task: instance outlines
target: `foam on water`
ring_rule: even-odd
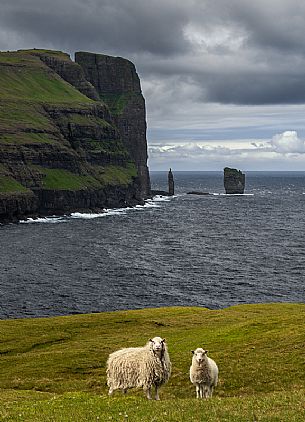
[[[240,197],[254,196],[254,194],[253,193],[239,194],[234,194],[218,193],[212,193],[213,196],[225,196],[229,197],[242,196]]]
[[[22,224],[45,223],[52,223],[50,224],[58,223],[62,223],[67,222],[72,219],[83,219],[88,220],[97,218],[101,218],[109,216],[116,216],[125,215],[131,211],[135,211],[144,210],[148,208],[160,208],[159,202],[169,202],[171,198],[158,195],[151,199],[147,199],[143,205],[137,205],[133,207],[118,208],[112,209],[104,209],[102,212],[96,213],[74,212],[69,215],[59,216],[53,215],[53,216],[34,218],[28,218],[19,222]],[[170,197],[174,199],[174,196]]]
[[[33,218],[27,218],[26,220],[22,220],[18,222],[21,224],[25,224],[40,223],[52,223],[50,224],[58,223],[62,223],[67,221],[67,220],[66,216],[58,216],[54,215],[54,216],[45,217]]]

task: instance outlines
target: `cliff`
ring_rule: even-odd
[[[79,210],[101,209],[107,207],[118,207],[140,203],[150,194],[149,174],[146,164],[147,158],[145,112],[145,107],[141,107],[141,113],[131,105],[125,109],[126,120],[132,122],[127,126],[128,137],[122,129],[122,123],[118,115],[104,99],[97,87],[108,84],[108,74],[99,73],[99,85],[95,86],[86,75],[84,59],[82,65],[73,62],[67,54],[55,51],[33,50],[23,50],[15,52],[0,53],[0,221],[13,221],[31,215],[59,214]],[[125,78],[127,87],[130,82],[130,74],[124,74],[118,64],[117,71],[114,63],[111,81],[113,90],[116,85],[119,93]],[[133,70],[132,78],[137,79],[137,96],[142,98],[139,81],[133,65],[126,59],[118,59],[122,66]],[[117,58],[110,58],[116,64]]]
[[[134,157],[140,179],[141,189],[141,193],[144,197],[150,195],[150,182],[147,164],[146,116],[145,103],[141,90],[139,77],[136,72],[134,64],[123,58],[83,52],[77,52],[75,55],[75,62],[81,66],[84,72],[86,79],[93,85],[100,97],[108,106],[113,116],[115,124],[118,128],[123,142],[131,156]]]
[[[245,175],[239,170],[231,168],[226,167],[225,169],[224,167],[224,185],[226,193],[227,194],[242,194],[244,193],[245,185]]]

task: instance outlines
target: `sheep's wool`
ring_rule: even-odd
[[[124,390],[135,387],[140,387],[146,390],[150,389],[153,385],[160,386],[169,380],[171,369],[171,364],[166,345],[165,343],[161,358],[151,349],[149,341],[144,347],[131,348],[127,348],[119,350],[110,354],[107,363],[107,384],[111,390],[122,389]]]

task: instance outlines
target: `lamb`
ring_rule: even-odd
[[[165,339],[159,337],[155,337],[148,341],[146,345],[142,347],[126,348],[116,351],[110,354],[107,361],[107,384],[109,388],[109,395],[112,395],[114,390],[120,389],[125,393],[129,388],[138,387],[142,388],[146,394],[147,398],[151,400],[151,390],[153,385],[155,388],[155,399],[159,401],[159,396],[158,389],[169,380],[171,372],[171,364]]]
[[[213,392],[213,388],[217,385],[218,379],[218,369],[217,365],[214,360],[207,356],[208,351],[201,348],[197,348],[196,350],[192,351],[193,355],[192,362],[190,369],[190,379],[192,383],[196,386],[196,398],[205,398],[212,397]]]

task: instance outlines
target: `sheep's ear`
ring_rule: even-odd
[[[207,355],[209,351],[207,350],[205,350],[204,354]]]
[[[162,340],[162,343],[165,343],[166,341],[166,339],[164,337]]]
[[[194,354],[194,350],[191,350],[191,353]]]
[[[153,340],[151,339],[149,339],[149,342],[153,343]]]

